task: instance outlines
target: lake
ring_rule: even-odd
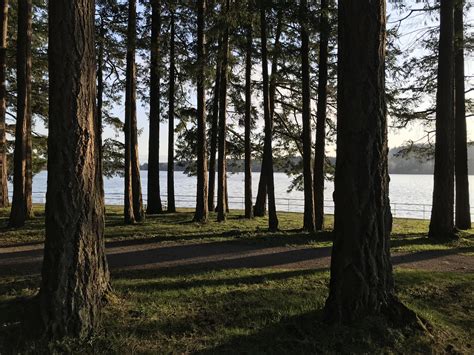
[[[390,196],[393,216],[413,218],[429,218],[432,200],[433,175],[416,175],[392,174],[390,184]],[[275,173],[275,191],[278,211],[303,212],[303,192],[297,191],[287,192],[291,179],[285,173]],[[181,172],[175,172],[176,203],[178,207],[195,207],[196,178],[188,176]],[[244,173],[236,173],[228,175],[229,203],[231,209],[244,209]],[[118,177],[104,179],[105,198],[106,204],[123,205],[123,178]],[[33,178],[33,203],[45,203],[47,172],[43,170]],[[325,213],[333,213],[334,208],[332,199],[333,182],[327,181],[325,192]],[[166,204],[166,172],[162,171],[160,175],[161,190],[163,203]],[[142,190],[145,204],[147,196],[147,171],[141,171]],[[470,196],[471,206],[474,206],[474,176],[469,176],[470,186]],[[255,200],[258,185],[259,173],[253,173],[253,196]],[[9,189],[11,195],[12,189],[10,184]]]

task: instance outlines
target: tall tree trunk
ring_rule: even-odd
[[[269,87],[270,116],[273,118],[275,105],[274,103],[276,91],[276,82],[278,66],[278,62],[280,53],[280,39],[282,31],[282,22],[283,14],[281,8],[278,13],[277,26],[275,36],[274,50],[271,67],[271,75]],[[265,149],[265,140],[264,143],[264,152],[262,157],[261,168],[258,189],[254,211],[254,216],[264,216],[266,212],[266,202],[267,194],[266,177],[264,173],[264,167],[267,165],[265,151],[269,149]]]
[[[136,109],[136,64],[135,60],[136,42],[136,0],[129,0],[128,38],[127,49],[127,70],[129,86],[128,84],[128,100],[125,104],[129,106],[130,137],[131,159],[131,166],[132,174],[131,178],[132,186],[132,197],[134,216],[136,221],[142,221],[145,217],[143,206],[141,185],[139,156],[138,147],[138,133]]]
[[[317,113],[315,152],[314,167],[313,171],[314,175],[313,187],[315,210],[315,226],[316,230],[324,230],[324,195],[325,173],[325,150],[326,128],[327,94],[328,70],[328,43],[330,30],[329,19],[329,0],[321,0],[320,29],[319,62],[318,92]]]
[[[8,170],[7,157],[6,134],[6,93],[6,55],[7,45],[8,23],[8,0],[4,0],[2,8],[0,10],[0,28],[2,32],[0,39],[1,40],[0,45],[0,209],[9,206],[8,191]]]
[[[170,49],[169,95],[169,109],[168,118],[169,122],[168,141],[168,161],[167,184],[167,188],[168,202],[167,211],[171,213],[176,212],[174,184],[174,132],[175,128],[174,123],[175,89],[175,21],[174,12],[172,12],[171,17]]]
[[[133,135],[132,120],[133,111],[132,104],[133,99],[132,97],[133,89],[135,53],[133,40],[135,24],[133,23],[135,15],[133,15],[136,11],[136,0],[129,0],[128,20],[126,76],[125,111],[125,122],[124,126],[125,134],[125,196],[124,207],[125,223],[132,224],[136,222],[140,217],[135,216],[134,201],[133,177],[134,173],[133,166],[133,152],[132,148],[133,144],[132,135]]]
[[[455,224],[458,229],[471,229],[471,222],[469,196],[468,165],[467,142],[467,136],[465,110],[465,94],[464,71],[464,33],[463,14],[464,0],[458,0],[455,6],[454,15],[455,51],[455,70],[454,74],[455,90],[455,175],[456,179],[455,183],[456,189],[456,213]]]
[[[210,143],[209,178],[208,201],[208,211],[215,211],[214,197],[215,193],[216,164],[217,148],[218,139],[219,103],[220,83],[221,65],[221,52],[222,48],[221,38],[219,38],[217,51],[218,55],[216,68],[213,103],[212,110],[211,138]]]
[[[454,230],[454,111],[454,94],[454,90],[454,37],[453,20],[454,0],[443,0],[440,4],[440,33],[438,67],[438,82],[436,105],[436,134],[433,200],[429,233],[429,237],[433,239],[451,239],[456,237]]]
[[[162,205],[160,193],[159,151],[160,139],[160,47],[161,23],[161,0],[154,0],[151,2],[152,8],[152,28],[151,41],[150,86],[150,117],[149,140],[148,165],[148,194],[147,213],[150,214],[162,213]]]
[[[265,131],[264,154],[266,158],[262,173],[265,176],[268,196],[269,224],[269,231],[276,231],[278,228],[278,220],[276,212],[276,208],[274,186],[273,161],[272,150],[272,136],[273,126],[270,103],[270,97],[268,67],[267,42],[267,35],[266,8],[264,3],[260,4],[261,36],[262,68],[264,107]]]
[[[229,27],[228,20],[226,17],[226,21],[223,36],[221,58],[222,62],[220,78],[219,111],[219,122],[218,145],[219,156],[218,157],[218,176],[217,219],[219,221],[225,221],[227,209],[226,198],[227,189],[226,182],[226,120],[227,98],[228,70],[229,52]],[[226,0],[225,4],[225,16],[228,16],[230,4],[230,0]]]
[[[302,82],[302,106],[303,140],[303,167],[304,189],[304,218],[303,229],[310,232],[315,231],[315,214],[314,205],[313,182],[312,151],[311,122],[311,98],[310,75],[309,52],[309,36],[307,28],[308,24],[307,14],[308,10],[307,0],[300,0],[300,15],[301,37]]]
[[[18,26],[17,49],[17,116],[15,134],[14,168],[12,205],[9,223],[10,227],[19,227],[23,226],[28,215],[26,189],[27,157],[29,125],[31,125],[31,118],[27,117],[31,114],[31,39],[32,23],[31,25],[32,7],[31,0],[20,0],[18,3]]]
[[[95,94],[94,1],[63,0],[49,2],[49,101],[48,178],[46,212],[46,237],[39,302],[41,317],[46,335],[51,338],[67,336],[88,337],[98,324],[102,303],[109,288],[109,278],[104,241],[104,202],[97,133],[99,129],[95,116],[96,107]]]
[[[26,218],[30,219],[34,218],[34,215],[32,199],[33,168],[32,135],[32,121],[31,98],[31,80],[29,80],[28,86],[28,90],[30,97],[30,104],[28,105],[28,109],[26,129],[25,159],[25,198]],[[31,52],[30,50],[28,56],[29,67],[31,68]]]
[[[252,91],[251,84],[252,62],[252,21],[249,20],[246,37],[246,48],[245,89],[245,144],[245,202],[245,218],[253,218],[252,191],[252,158],[251,135],[252,124],[251,109],[252,102],[251,101]],[[248,0],[248,12],[250,16],[252,14],[254,5],[252,0]]]
[[[205,77],[206,56],[205,45],[206,40],[205,35],[205,24],[206,0],[197,0],[197,30],[198,34],[197,53],[198,70],[197,77],[197,140],[197,179],[196,208],[194,220],[200,222],[206,222],[208,218],[208,200],[207,157],[206,122],[206,116]]]
[[[385,0],[360,0],[356,2],[349,0],[339,0],[338,86],[338,109],[337,156],[335,182],[335,219],[334,240],[331,262],[330,294],[326,302],[326,316],[330,321],[341,322],[351,322],[369,314],[376,314],[386,311],[396,311],[403,308],[394,295],[392,271],[389,246],[389,239],[392,220],[388,195],[389,183],[387,157],[387,126],[385,92],[385,45],[386,33]]]
[[[99,145],[99,159],[102,169],[103,165],[103,151],[102,147],[103,143],[102,139],[103,119],[103,104],[104,82],[103,74],[104,66],[104,49],[105,33],[104,18],[106,15],[104,9],[101,9],[100,15],[99,30],[98,28],[99,37],[96,41],[97,45],[97,85],[96,92],[97,90],[96,98],[97,102],[96,115],[96,119],[98,127],[99,128],[97,133],[98,137]]]

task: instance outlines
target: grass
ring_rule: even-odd
[[[401,269],[395,269],[396,291],[401,300],[428,322],[429,333],[419,332],[409,328],[393,328],[381,318],[366,319],[355,327],[329,326],[322,322],[322,310],[328,292],[329,270],[293,270],[270,268],[202,268],[180,267],[171,271],[157,270],[112,271],[113,298],[105,309],[101,328],[95,336],[85,341],[66,339],[60,342],[46,344],[32,340],[24,321],[30,313],[31,298],[37,293],[40,279],[38,275],[16,275],[0,276],[0,353],[37,352],[76,353],[343,353],[472,353],[474,334],[474,297],[473,293],[474,273],[438,272]],[[217,223],[213,214],[210,223],[203,225],[192,223],[192,212],[184,210],[176,214],[153,216],[143,223],[135,226],[123,226],[120,208],[110,206],[107,213],[106,237],[108,241],[137,240],[155,240],[161,243],[202,243],[228,241],[239,243],[258,243],[266,246],[291,245],[329,246],[332,218],[328,216],[326,233],[305,234],[301,232],[302,215],[294,213],[279,213],[281,232],[270,234],[266,231],[266,217],[248,221],[242,219],[239,211],[233,211],[226,223]],[[448,243],[432,243],[426,237],[428,225],[426,221],[396,219],[394,225],[391,251],[409,253],[431,250],[449,250],[472,254],[474,242],[468,231],[459,241]],[[43,224],[44,212],[42,206],[35,206],[36,218],[19,230],[1,229],[0,246],[10,246],[25,243],[41,243],[44,237]],[[6,223],[7,211],[0,212],[0,223]]]

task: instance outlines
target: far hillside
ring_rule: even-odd
[[[411,152],[406,154],[402,154],[405,148],[401,147],[393,148],[389,151],[389,174],[433,174],[434,166],[434,161],[429,153],[421,154],[417,152]],[[228,171],[233,173],[238,172],[243,172],[244,162],[243,160],[236,160],[228,159]],[[474,146],[468,146],[468,166],[469,174],[474,174],[474,160],[470,158],[474,156]],[[188,167],[190,163],[182,161],[175,164],[175,171],[185,171]],[[255,172],[260,172],[261,165],[260,161],[254,161],[252,165],[252,170]],[[285,165],[276,163],[275,166],[275,172],[285,172]],[[297,166],[301,159],[300,157],[295,157],[291,159],[292,165]],[[167,171],[167,163],[163,161],[160,165],[160,171]],[[142,170],[147,170],[149,165],[145,163],[141,167]],[[329,157],[331,164],[335,164],[335,157]]]

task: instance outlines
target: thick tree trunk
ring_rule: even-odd
[[[98,323],[104,298],[109,288],[109,276],[105,254],[104,237],[104,204],[97,133],[99,128],[95,119],[96,104],[95,97],[94,0],[82,1],[64,0],[49,2],[49,77],[50,83],[49,96],[48,180],[46,214],[46,237],[41,287],[39,296],[41,317],[47,338],[57,338],[65,336],[82,337],[90,335]]]
[[[0,12],[0,29],[2,32],[0,38],[0,115],[0,208],[8,207],[9,203],[8,194],[8,170],[7,157],[6,134],[6,93],[6,57],[8,26],[8,0],[4,0]]]
[[[128,100],[125,104],[129,106],[130,137],[131,159],[131,166],[132,174],[131,178],[132,188],[132,197],[134,216],[136,221],[142,221],[145,217],[143,206],[141,186],[139,157],[138,146],[138,133],[136,109],[136,75],[137,77],[135,60],[136,42],[136,0],[129,0],[129,7],[128,31],[127,54],[127,58],[128,90]]]
[[[206,222],[208,218],[208,200],[207,157],[206,120],[206,116],[205,77],[206,56],[205,49],[205,22],[204,18],[206,10],[206,0],[197,0],[197,30],[198,34],[197,53],[198,68],[197,79],[197,164],[197,179],[196,208],[194,220],[200,222]]]
[[[252,158],[251,135],[252,124],[251,111],[251,101],[252,91],[251,84],[252,62],[252,24],[250,20],[247,28],[246,41],[246,49],[245,88],[245,139],[245,169],[244,167],[245,175],[245,218],[253,218],[252,191]],[[253,11],[253,0],[248,0],[248,9],[250,15]]]
[[[229,25],[226,19],[226,22],[223,35],[222,52],[222,62],[220,78],[219,110],[219,123],[218,146],[219,155],[218,158],[218,180],[217,215],[217,221],[225,221],[227,209],[226,198],[226,140],[226,120],[227,98],[228,70],[229,52]],[[225,11],[225,15],[228,16],[230,0],[226,0]]]
[[[150,59],[151,57],[150,68],[150,114],[148,164],[148,183],[147,187],[148,193],[147,210],[147,214],[157,214],[162,212],[162,205],[160,193],[159,151],[160,139],[160,71],[160,46],[161,24],[161,0],[154,0],[151,2],[152,10],[152,25]]]
[[[18,3],[18,25],[17,48],[17,116],[15,134],[14,167],[13,186],[13,194],[12,205],[9,223],[10,227],[19,227],[23,226],[28,215],[27,196],[26,184],[28,144],[28,134],[31,133],[31,118],[28,116],[31,115],[31,57],[32,7],[31,0],[20,0]]]
[[[387,169],[387,127],[384,76],[385,42],[385,0],[362,0],[355,2],[351,0],[339,0],[338,86],[338,111],[337,156],[335,182],[335,219],[334,240],[331,263],[330,293],[326,303],[326,316],[330,321],[341,322],[351,322],[369,314],[377,314],[399,305],[394,296],[392,269],[389,246],[389,239],[391,227],[391,214],[388,194],[389,180]]]
[[[219,38],[218,48],[217,50],[218,56],[216,68],[213,103],[212,112],[211,137],[210,144],[209,177],[208,202],[208,211],[215,211],[214,197],[215,193],[216,169],[217,145],[218,141],[219,101],[220,85],[221,63],[220,56],[221,58],[221,39]]]
[[[283,15],[281,10],[279,10],[275,38],[274,50],[271,67],[271,75],[269,87],[270,115],[273,119],[275,103],[274,102],[276,90],[276,81],[278,66],[278,62],[281,48],[280,39],[282,31],[282,19]],[[254,215],[261,217],[266,214],[266,209],[267,187],[266,185],[267,177],[264,173],[267,159],[265,153],[266,149],[264,140],[264,151],[261,164],[261,171],[258,188],[255,206],[254,209]]]
[[[167,194],[168,202],[167,211],[172,213],[176,212],[174,182],[174,132],[175,128],[174,123],[175,89],[175,23],[174,12],[171,16],[170,50],[169,94],[169,109],[168,118],[169,122],[168,141],[168,160],[167,183]]]
[[[308,24],[307,14],[308,10],[307,0],[300,0],[300,15],[301,37],[302,82],[302,112],[303,134],[303,167],[304,189],[304,216],[303,229],[312,233],[315,229],[315,214],[314,205],[313,182],[312,150],[311,123],[311,98],[310,75],[309,52],[309,36],[307,28]]]
[[[324,230],[324,195],[325,173],[325,153],[326,125],[327,97],[328,65],[328,43],[330,30],[329,19],[329,0],[321,0],[320,29],[319,62],[318,92],[317,113],[315,151],[314,167],[313,171],[314,175],[313,187],[315,210],[315,226],[316,230]]]
[[[433,199],[429,233],[429,237],[433,239],[451,239],[457,237],[454,228],[454,111],[453,95],[454,91],[453,83],[454,73],[454,37],[453,20],[454,0],[443,0],[440,4],[440,33],[438,67],[438,83],[436,107],[436,136]]]
[[[271,111],[268,68],[267,41],[267,35],[266,8],[263,2],[260,6],[260,17],[262,65],[263,94],[264,100],[265,137],[264,148],[265,162],[262,173],[265,176],[268,196],[269,224],[269,231],[276,231],[278,228],[278,220],[276,212],[276,208],[274,186],[273,161],[272,150],[272,137],[273,125]]]
[[[465,110],[465,93],[464,70],[464,39],[463,8],[464,4],[463,0],[458,0],[455,6],[454,15],[455,49],[455,70],[454,74],[455,90],[455,178],[456,194],[455,223],[457,228],[463,230],[471,228],[471,222],[469,196],[468,165],[467,142],[467,136]]]

